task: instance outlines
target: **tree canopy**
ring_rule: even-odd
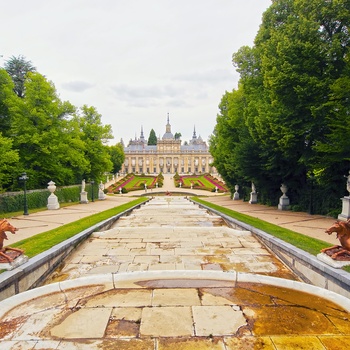
[[[210,149],[214,157],[214,164],[231,187],[237,182],[243,183],[253,181],[260,189],[261,196],[268,203],[275,203],[281,194],[278,190],[282,181],[290,188],[289,192],[296,202],[306,201],[305,197],[310,188],[310,174],[315,174],[318,187],[329,193],[333,201],[329,206],[336,204],[345,191],[343,175],[348,173],[350,167],[349,98],[350,81],[349,77],[350,3],[346,0],[327,1],[319,0],[275,0],[263,15],[263,20],[252,47],[242,47],[233,54],[233,63],[240,75],[238,88],[225,94],[222,99],[215,129],[210,141]]]
[[[18,177],[24,171],[29,175],[28,188],[44,188],[51,179],[60,186],[80,183],[82,179],[101,181],[104,172],[118,171],[124,158],[123,147],[110,146],[106,143],[112,138],[112,132],[111,125],[102,125],[102,117],[97,111],[95,107],[85,105],[79,108],[75,107],[69,101],[61,101],[53,83],[36,71],[29,61],[22,56],[17,58],[13,57],[5,63],[5,69],[0,69],[0,191],[13,190],[18,189]]]
[[[31,62],[26,60],[24,56],[21,55],[17,57],[13,56],[8,59],[5,63],[5,68],[7,72],[11,77],[14,83],[14,91],[18,97],[24,97],[25,89],[25,85],[26,75],[30,72],[35,72],[36,68],[32,64]]]
[[[180,132],[176,132],[174,135],[175,140],[177,140],[181,138],[182,134]]]
[[[157,145],[157,139],[154,129],[151,129],[148,140],[148,143],[146,144],[151,145]]]

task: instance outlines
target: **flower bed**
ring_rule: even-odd
[[[132,176],[127,180],[123,182],[123,183],[118,185],[118,187],[124,188],[122,187],[124,187],[130,182],[134,179],[134,176]]]
[[[186,188],[191,188],[192,183],[192,188],[196,189],[200,189],[210,191],[215,191],[215,190],[217,186],[218,191],[221,192],[227,192],[228,190],[224,184],[222,182],[212,178],[212,177],[213,176],[205,174],[207,175],[198,175],[200,176],[193,175],[189,175],[181,176],[176,182],[177,187],[179,183],[181,183],[181,187]],[[190,185],[189,182],[191,183]]]
[[[221,192],[226,192],[228,191],[226,187],[224,185],[220,185],[223,184],[219,181],[215,181],[210,175],[204,175],[204,178],[210,182],[218,188],[218,190],[223,191]]]
[[[143,189],[145,184],[147,185],[147,188],[155,188],[155,183],[156,185],[157,181],[160,188],[162,183],[160,177],[148,176],[139,176],[132,174],[128,174],[128,175],[116,183],[109,186],[108,191],[110,193],[119,193],[121,187],[123,193],[127,192],[132,191]]]

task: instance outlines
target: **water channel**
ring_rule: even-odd
[[[43,348],[54,349],[227,349],[345,349],[350,339],[350,317],[349,310],[333,300],[321,289],[304,284],[248,231],[236,230],[229,227],[221,217],[213,215],[182,197],[156,197],[127,216],[121,218],[107,231],[93,233],[88,240],[81,244],[59,269],[52,274],[45,286],[10,298],[12,303],[1,316],[0,339],[8,348],[29,349]]]

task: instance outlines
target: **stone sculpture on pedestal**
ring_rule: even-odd
[[[342,221],[338,221],[334,223],[331,227],[326,230],[325,232],[330,235],[334,232],[337,234],[337,239],[339,239],[341,245],[337,245],[327,248],[322,249],[321,252],[327,253],[330,252],[330,253],[326,255],[330,255],[332,259],[336,259],[340,256],[345,256],[346,260],[350,260],[350,220],[346,221],[347,222]]]
[[[345,176],[347,179],[346,186],[348,193],[349,191],[349,196],[344,196],[342,199],[341,197],[342,203],[342,213],[338,215],[338,219],[344,221],[346,221],[350,219],[350,172],[349,170],[349,175]]]
[[[81,187],[82,185],[80,196],[80,203],[83,204],[87,204],[89,202],[87,198],[87,191],[86,193],[85,188],[86,182],[85,184],[85,179],[82,180],[82,183]]]
[[[0,220],[0,269],[4,269],[11,270],[16,267],[25,263],[29,258],[23,254],[24,251],[18,248],[4,247],[4,240],[8,239],[5,232],[11,232],[13,235],[18,229],[13,226],[9,223],[7,219],[2,219],[4,220]]]
[[[256,188],[253,182],[252,181],[251,189],[252,187],[252,192],[250,194],[250,198],[249,203],[252,204],[256,204],[257,202],[257,195]]]
[[[106,198],[106,196],[103,190],[104,190],[104,184],[103,186],[102,180],[99,186],[98,199],[101,200],[105,200]]]
[[[235,185],[235,191],[233,196],[233,200],[239,200],[239,195],[238,191],[239,189],[239,185]]]

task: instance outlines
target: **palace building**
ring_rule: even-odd
[[[142,126],[140,137],[130,141],[128,145],[124,148],[125,160],[121,170],[122,173],[143,173],[147,174],[167,173],[191,174],[210,173],[216,173],[216,169],[211,166],[213,159],[209,152],[208,144],[200,138],[196,136],[196,132],[194,127],[192,139],[187,143],[181,144],[182,142],[179,138],[175,138],[171,131],[171,127],[168,113],[166,128],[165,132],[162,138],[157,138],[157,145],[147,145],[148,141],[144,138]]]

